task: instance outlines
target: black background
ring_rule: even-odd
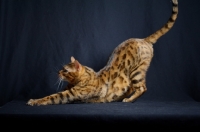
[[[26,101],[30,98],[38,98],[63,90],[58,85],[57,81],[58,77],[57,73],[61,66],[70,61],[70,57],[73,56],[81,63],[90,67],[97,71],[104,67],[111,53],[116,46],[125,40],[133,37],[138,38],[142,38],[147,36],[154,32],[166,23],[171,14],[172,7],[170,0],[0,0],[0,105],[3,105],[12,100],[20,98]],[[200,15],[199,0],[179,0],[179,14],[176,22],[173,28],[154,45],[154,57],[147,73],[147,91],[139,100],[174,101],[200,101],[200,21]]]

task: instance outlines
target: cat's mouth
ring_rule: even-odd
[[[64,76],[64,74],[63,76],[60,72],[58,76],[61,80],[65,80],[64,81],[66,80]]]
[[[58,74],[59,78],[61,78],[62,80],[63,76],[61,73],[60,73]]]

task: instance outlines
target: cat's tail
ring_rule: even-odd
[[[156,32],[149,36],[144,39],[146,41],[149,43],[153,43],[152,44],[156,43],[157,40],[162,36],[168,32],[173,26],[177,18],[178,12],[178,0],[172,0],[173,10],[172,9],[172,14],[167,23],[160,29],[156,31]]]

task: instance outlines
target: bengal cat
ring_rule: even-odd
[[[178,14],[178,0],[172,0],[173,7],[171,16],[167,22],[162,28],[151,35],[143,39],[132,38],[127,40],[123,42],[117,47],[115,49],[110,57],[108,62],[106,66],[98,72],[96,72],[92,69],[79,63],[74,57],[71,57],[71,63],[64,65],[63,69],[59,71],[58,75],[61,80],[67,81],[71,88],[39,99],[31,99],[26,103],[31,106],[38,105],[63,104],[67,103],[71,103],[77,101],[95,103],[103,103],[116,101],[129,102],[133,102],[139,97],[147,90],[145,82],[145,78],[147,70],[149,66],[153,56],[153,50],[152,46],[159,38],[165,34],[171,29],[174,24]]]

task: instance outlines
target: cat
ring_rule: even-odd
[[[38,99],[31,99],[26,103],[32,106],[37,105],[37,106],[41,105],[60,104],[72,103],[78,101],[89,103],[104,103],[117,101],[128,102],[132,102],[137,99],[147,91],[146,82],[146,73],[150,65],[153,55],[153,45],[158,39],[169,31],[173,26],[177,18],[178,14],[178,0],[172,0],[172,12],[171,16],[167,22],[162,28],[151,35],[143,39],[131,38],[123,42],[118,46],[115,49],[110,57],[108,62],[106,66],[98,72],[96,72],[92,69],[79,63],[80,62],[73,57],[71,57],[71,62],[68,64],[63,66],[63,69],[59,71],[58,75],[61,80],[68,82],[69,86],[66,90]]]

